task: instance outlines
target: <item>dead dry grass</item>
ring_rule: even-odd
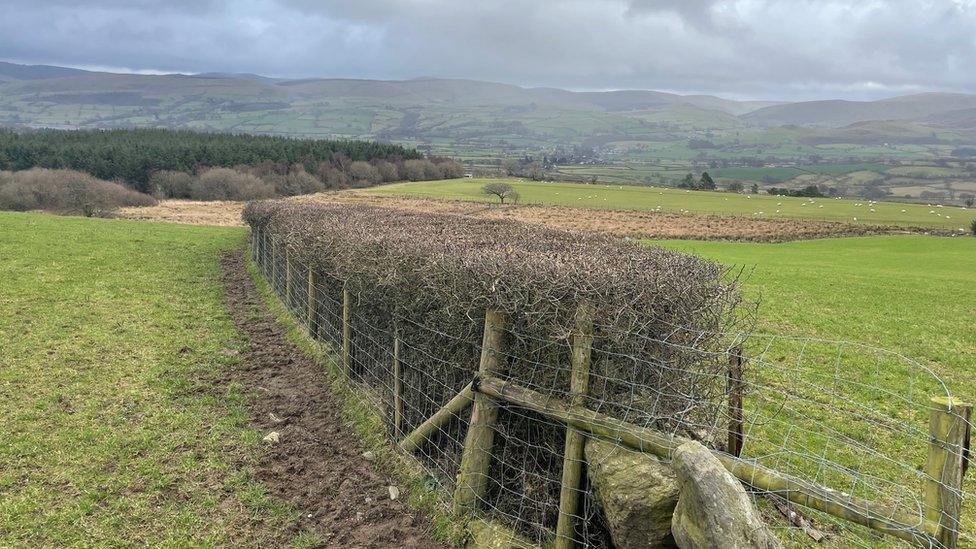
[[[423,198],[384,196],[350,190],[297,197],[290,200],[303,201],[367,204],[411,211],[450,213],[493,219],[513,219],[528,223],[566,230],[591,231],[622,237],[639,238],[779,241],[889,233],[892,228],[800,219],[759,219],[746,217],[623,210],[603,210],[557,206],[517,206]],[[120,216],[128,218],[191,224],[226,226],[242,226],[241,213],[244,207],[242,202],[211,202],[176,200],[163,200],[157,206],[120,209]]]
[[[221,201],[161,200],[157,206],[121,208],[118,212],[118,216],[130,219],[171,222],[185,224],[220,226],[243,226],[241,215],[244,206],[243,202]]]

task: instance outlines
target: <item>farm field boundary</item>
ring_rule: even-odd
[[[932,493],[952,494],[958,504],[973,498],[963,487],[961,470],[967,462],[961,438],[949,439],[925,427],[930,418],[950,417],[949,436],[958,437],[969,430],[968,407],[950,395],[942,382],[922,365],[896,354],[854,343],[730,333],[729,345],[709,359],[733,363],[750,362],[759,373],[740,381],[747,386],[742,448],[733,449],[723,436],[736,430],[726,422],[735,416],[725,402],[729,387],[718,392],[721,411],[704,424],[682,417],[668,428],[652,417],[636,420],[644,409],[639,394],[668,391],[651,380],[618,379],[597,368],[589,382],[602,387],[601,398],[562,384],[578,374],[579,363],[536,363],[539,368],[556,368],[558,383],[509,375],[503,365],[538,360],[531,345],[558,346],[577,357],[589,324],[579,321],[565,341],[535,341],[489,309],[471,322],[485,337],[467,353],[473,363],[458,364],[448,357],[418,356],[418,333],[435,340],[457,340],[459,335],[437,331],[394,313],[385,321],[361,313],[359,307],[371,290],[360,285],[353,290],[329,272],[318,272],[302,261],[295,234],[286,235],[254,226],[251,252],[263,275],[296,319],[338,356],[349,380],[359,385],[365,398],[384,414],[387,436],[424,463],[441,487],[454,493],[458,505],[503,523],[531,541],[597,545],[608,536],[597,525],[598,506],[584,481],[563,478],[571,439],[547,435],[580,431],[616,441],[621,447],[668,455],[673,443],[690,432],[710,443],[733,471],[758,492],[806,506],[841,544],[871,545],[884,541],[847,520],[913,543],[949,547],[971,530],[972,514],[933,507]],[[675,324],[666,334],[642,334],[664,349],[687,350],[680,342],[691,328]],[[628,370],[681,367],[660,357],[618,355],[615,359],[633,363]],[[459,370],[453,376],[432,378],[416,359]],[[607,387],[626,386],[633,400],[626,404],[605,400]],[[577,498],[578,508],[546,495],[567,490]],[[610,352],[598,338],[588,346],[594,357]],[[946,473],[949,462],[960,471],[956,485]],[[529,342],[529,347],[507,348],[503,341]],[[479,407],[495,410],[485,425]],[[405,337],[399,328],[411,323],[412,337]],[[917,458],[928,465],[921,471],[915,467]],[[893,416],[903,419],[908,426],[891,422]],[[934,451],[930,439],[943,440]],[[620,412],[630,421],[621,424]]]

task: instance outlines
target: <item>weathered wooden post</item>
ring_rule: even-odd
[[[566,549],[574,547],[575,519],[578,513],[585,434],[567,424],[566,431],[558,521],[556,531],[555,548]],[[570,403],[575,406],[585,406],[586,396],[588,392],[593,338],[593,305],[585,302],[579,305],[576,312],[576,332],[573,336],[570,387]]]
[[[276,247],[273,235],[270,240],[270,261],[271,265],[270,274],[271,289],[274,294],[277,294],[277,283],[278,269],[276,259]]]
[[[309,266],[307,278],[307,289],[306,312],[308,333],[315,340],[318,334],[317,327],[316,307],[318,298],[317,295],[317,276],[312,268]]]
[[[962,497],[962,482],[970,433],[971,405],[948,397],[931,398],[930,425],[930,445],[925,468],[924,493],[925,515],[929,529],[941,546],[950,549],[956,548],[959,534]]]
[[[736,457],[740,455],[744,441],[743,426],[743,395],[744,391],[743,372],[743,349],[741,345],[729,351],[729,367],[727,381],[729,417],[726,452]]]
[[[487,489],[489,469],[494,437],[494,428],[498,413],[498,403],[483,393],[475,393],[470,421],[465,440],[455,495],[455,504],[460,509],[472,509],[476,507],[479,500],[483,500]],[[496,376],[503,372],[505,361],[505,334],[507,318],[504,312],[488,309],[486,313],[482,347],[478,375],[482,377]]]
[[[393,374],[394,422],[394,433],[398,440],[401,434],[403,409],[402,392],[402,371],[401,354],[400,335],[398,322],[394,320],[393,363]]]
[[[342,363],[343,371],[347,377],[350,377],[352,372],[351,363],[351,325],[352,303],[352,294],[344,283],[342,293],[343,299],[342,322]]]
[[[292,278],[293,280],[291,257],[290,252],[286,246],[285,251],[285,290],[283,302],[284,302],[286,309],[290,310],[292,301],[291,297],[292,295]]]
[[[262,268],[262,273],[266,278],[268,275],[268,264],[267,260],[268,246],[268,236],[266,231],[262,229],[261,234],[261,241],[260,260],[260,264]]]
[[[440,409],[413,431],[405,436],[400,443],[401,448],[408,453],[414,452],[439,429],[459,415],[466,407],[472,403],[474,396],[471,382]]]

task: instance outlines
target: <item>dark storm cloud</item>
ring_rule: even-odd
[[[608,0],[462,1],[440,0],[248,0],[233,2],[189,0],[101,0],[89,2],[7,0],[0,23],[0,58],[24,62],[189,72],[249,72],[290,77],[322,76],[381,78],[428,76],[461,77],[582,89],[648,88],[749,97],[798,98],[829,97],[872,97],[924,90],[976,91],[976,0],[787,0]]]

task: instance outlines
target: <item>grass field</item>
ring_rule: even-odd
[[[976,217],[976,211],[955,207],[944,207],[888,202],[871,203],[857,200],[811,199],[701,191],[687,191],[673,188],[521,181],[512,179],[503,181],[511,183],[521,195],[521,203],[609,209],[655,210],[675,212],[712,213],[756,217],[777,217],[824,220],[851,223],[928,227],[954,231],[967,230],[971,219]],[[378,187],[368,190],[373,193],[465,200],[485,201],[498,200],[480,193],[482,186],[490,180],[468,178],[440,181],[397,183]]]
[[[260,434],[246,427],[244,396],[234,387],[216,393],[212,379],[219,368],[234,363],[243,344],[224,307],[217,258],[220,252],[240,245],[244,229],[0,213],[0,415],[0,546],[49,546],[146,544],[176,546],[316,544],[312,536],[288,534],[296,519],[292,510],[268,500],[261,485],[249,477],[247,463],[260,452]],[[971,326],[976,314],[976,238],[894,236],[818,240],[773,244],[685,241],[650,241],[747,269],[741,283],[747,297],[759,299],[759,330],[767,332],[863,342],[904,354],[935,371],[956,395],[976,398],[976,335]],[[914,464],[925,447],[883,437],[884,429],[872,434],[857,432],[864,442]],[[879,409],[891,409],[891,418],[924,428],[924,414],[902,414],[899,406],[867,391],[851,393],[854,400]],[[855,377],[862,371],[897,391],[914,381],[899,371],[873,372],[855,357],[844,364]],[[844,431],[844,406],[826,405],[807,412],[806,420]],[[532,183],[519,187],[566,198],[567,186],[586,197],[605,190],[599,186]],[[635,207],[646,195],[665,189],[614,189],[614,207]],[[379,189],[428,187],[458,193],[456,184],[472,184],[471,198],[480,199],[480,182],[457,181],[389,186]],[[759,372],[759,379],[805,397],[795,380],[779,372]],[[817,438],[789,430],[790,444],[820,452]],[[676,203],[689,195],[725,198],[723,194],[668,190],[665,196]],[[776,464],[797,473],[828,475],[783,458]],[[881,477],[887,472],[866,461],[858,471]],[[966,528],[976,532],[976,515],[971,508],[965,514]],[[843,449],[823,448],[823,456],[832,457]],[[935,389],[925,383],[915,388],[924,392]],[[785,442],[770,435],[771,446]]]
[[[776,341],[761,337],[755,339],[746,353],[763,356],[764,365],[753,364],[751,379],[760,385],[747,401],[747,417],[760,418],[747,436],[746,455],[763,457],[778,468],[877,501],[912,509],[922,491],[914,468],[924,463],[926,449],[927,399],[944,391],[924,368],[930,368],[955,396],[972,403],[976,395],[976,334],[970,324],[976,313],[976,290],[972,283],[976,265],[976,238],[947,238],[916,236],[891,236],[817,240],[772,244],[683,241],[656,241],[650,243],[697,254],[746,270],[741,283],[747,297],[760,300],[758,332],[865,343],[917,360],[921,367],[896,355],[832,343]],[[976,511],[971,507],[972,480],[965,483],[964,532],[976,532]],[[875,451],[852,450],[838,439],[844,437],[864,444]],[[853,477],[846,469],[834,470],[822,466],[823,460],[842,464],[858,473]],[[860,532],[866,544],[877,545],[882,541]],[[783,455],[783,447],[797,454]]]
[[[655,243],[717,260],[723,263],[747,268],[743,284],[747,296],[761,299],[759,314],[761,330],[830,339],[850,340],[874,345],[912,357],[950,376],[958,389],[975,397],[976,331],[972,330],[971,319],[976,317],[976,288],[973,284],[973,275],[976,271],[976,238],[945,238],[916,236],[828,239],[771,244],[692,241],[664,241]]]
[[[260,434],[247,428],[243,394],[234,389],[215,389],[213,374],[236,360],[243,345],[225,309],[217,259],[220,252],[238,246],[245,232],[238,228],[212,228],[130,221],[89,219],[30,214],[0,213],[0,434],[0,546],[189,546],[313,544],[315,539],[287,534],[297,519],[289,509],[268,500],[262,486],[249,477],[247,464],[261,451]]]

